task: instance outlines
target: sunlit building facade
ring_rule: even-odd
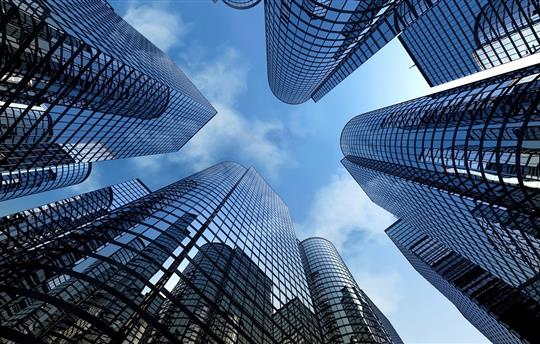
[[[359,287],[333,244],[324,238],[312,237],[300,242],[300,250],[308,282],[323,335],[323,343],[403,343],[389,322]]]
[[[118,16],[104,0],[53,0],[49,1],[1,0],[0,5],[2,15],[0,59],[0,200],[7,199],[78,183],[89,175],[92,161],[124,158],[177,151],[205,124],[216,114],[215,110],[171,59]]]
[[[304,271],[303,258],[286,206],[256,171],[228,161],[212,167],[151,193],[137,180],[82,195],[47,206],[2,218],[3,228],[17,228],[2,232],[0,283],[1,338],[5,342],[61,342],[65,341],[167,343],[260,343],[321,344],[330,342],[323,339],[310,288]],[[360,291],[355,291],[348,302],[357,322],[364,316],[355,305]],[[336,337],[335,343],[349,343],[349,334],[342,338]],[[379,343],[376,338],[366,337],[368,342]],[[349,284],[355,281],[348,275]]]
[[[418,229],[511,287],[518,288],[529,297],[538,302],[540,293],[540,172],[540,104],[540,64],[529,67],[357,116],[348,123],[342,132],[341,145],[344,156],[343,164],[372,200],[412,227]]]
[[[540,319],[540,299],[532,297],[520,287],[513,287],[459,254],[445,246],[428,235],[400,220],[385,231],[415,269],[453,303],[463,315],[468,320],[493,343],[535,343],[540,342],[540,335],[537,329],[538,319]]]

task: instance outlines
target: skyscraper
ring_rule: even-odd
[[[27,225],[16,233],[22,238],[2,246],[0,276],[0,338],[15,341],[46,341],[61,342],[65,340],[110,342],[119,341],[158,343],[323,343],[311,296],[312,292],[306,280],[302,259],[287,207],[255,170],[226,161],[144,196],[139,193],[130,201],[113,209],[95,206],[97,213],[58,231],[46,231]],[[90,197],[95,203],[108,197],[107,192],[100,190],[76,200],[85,204]],[[1,220],[6,223],[35,223],[23,217],[20,213]],[[356,320],[361,322],[363,314],[356,313]]]
[[[540,306],[538,298],[533,298],[523,291],[521,287],[513,287],[459,254],[445,246],[428,235],[400,220],[386,230],[388,235],[415,269],[453,303],[464,316],[493,343],[536,343],[540,341],[540,335],[537,330],[537,325],[540,318]]]
[[[265,8],[268,78],[271,90],[282,101],[292,104],[302,103],[312,98],[317,101],[397,35],[395,24],[402,20],[409,21],[402,14],[418,16],[429,7],[422,1],[351,1],[329,0],[265,0]],[[403,22],[404,27],[408,24]]]
[[[258,4],[261,0],[222,0],[225,4],[233,8],[238,9],[248,9]],[[211,0],[215,3],[219,2],[217,1],[219,0]]]
[[[312,237],[300,242],[300,250],[309,286],[311,291],[316,312],[323,334],[323,343],[403,343],[392,326],[362,290],[358,286],[333,244],[324,238]]]
[[[104,0],[53,0],[49,1],[1,0],[0,5],[3,20],[0,26],[2,41],[0,48],[0,184],[0,201],[11,198],[82,182],[89,175],[92,162],[177,151],[204,125],[217,113],[208,102],[171,59],[119,17]]]
[[[540,44],[540,5],[537,0],[458,0],[440,1],[420,0],[408,1],[396,0],[352,1],[330,0],[267,0],[265,4],[265,11],[268,75],[271,91],[282,101],[293,104],[303,103],[310,98],[318,101],[395,37],[399,39],[428,83],[433,86],[536,53]],[[255,6],[259,1],[223,1],[232,7],[245,8]]]
[[[540,47],[540,2],[536,0],[448,0],[437,1],[433,7],[404,30],[399,39],[430,86],[438,85],[533,54],[537,53]]]
[[[539,79],[540,65],[534,65],[466,85],[367,113],[353,118],[342,131],[341,144],[344,155],[343,164],[372,200],[392,213],[407,225],[423,233],[512,288],[518,289],[538,305],[540,301],[540,223],[539,219],[540,199],[540,154]]]

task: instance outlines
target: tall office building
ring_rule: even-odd
[[[537,329],[537,325],[540,320],[540,306],[538,296],[535,300],[520,288],[513,287],[456,252],[450,249],[430,236],[401,220],[385,231],[415,269],[453,303],[463,315],[468,320],[493,343],[540,343],[540,335]]]
[[[125,187],[115,186],[125,195],[116,197],[121,204],[112,203],[109,189],[100,190],[52,205],[39,208],[48,212],[46,217],[36,209],[1,219],[8,229],[2,232],[0,283],[0,338],[9,341],[34,341],[57,342],[71,341],[106,342],[123,341],[153,343],[327,343],[322,338],[299,248],[287,207],[257,172],[228,161],[217,165],[151,193],[138,181],[129,182]],[[363,314],[357,313],[354,318],[360,322]]]
[[[311,291],[316,312],[323,334],[323,343],[403,343],[389,322],[358,286],[333,244],[324,238],[312,237],[300,242],[300,250],[305,269],[307,280]]]
[[[282,101],[293,104],[303,103],[311,98],[318,101],[395,37],[399,39],[428,83],[433,86],[536,53],[540,45],[540,5],[537,0],[455,0],[441,1],[419,0],[407,1],[399,0],[348,1],[336,0],[267,0],[265,4],[265,11],[268,75],[271,90]],[[253,7],[259,1],[223,1],[233,8]]]
[[[89,175],[92,161],[124,158],[177,151],[204,125],[216,114],[215,110],[171,59],[119,17],[104,0],[1,0],[0,7],[2,16],[0,60],[0,200],[12,198],[81,182]]]
[[[433,7],[404,30],[399,39],[430,86],[438,85],[536,53],[540,50],[540,2],[536,0],[448,0],[437,1]]]
[[[268,76],[271,91],[281,100],[292,105],[302,103],[312,98],[317,101],[397,35],[396,24],[401,21],[401,26],[406,27],[411,20],[408,16],[416,17],[429,8],[431,1],[384,1],[298,0],[265,0],[265,10]]]
[[[225,4],[233,8],[238,9],[248,9],[258,4],[261,0],[222,0]],[[211,0],[215,3],[216,3],[220,0]]]
[[[520,290],[531,299],[540,302],[540,145],[540,78],[540,64],[529,67],[357,116],[348,123],[342,132],[341,145],[344,155],[343,164],[372,200],[412,227],[424,233],[509,286]]]

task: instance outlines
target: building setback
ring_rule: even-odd
[[[152,343],[324,343],[312,300],[312,291],[307,282],[299,246],[286,205],[254,169],[247,169],[235,163],[226,161],[151,193],[137,180],[122,189],[128,195],[113,197],[124,202],[111,208],[111,196],[107,189],[95,191],[72,200],[58,202],[67,210],[51,213],[47,230],[31,226],[36,221],[37,209],[23,214],[34,214],[33,219],[20,213],[1,219],[7,226],[19,229],[2,232],[0,284],[1,337],[9,341],[30,341],[61,342],[68,338],[75,341],[104,342],[122,341]],[[389,338],[365,338],[370,342],[393,343]],[[93,202],[96,214],[86,214],[87,202]],[[349,343],[349,336],[335,338],[334,343]],[[61,216],[75,210],[81,209],[79,217]],[[64,227],[52,225],[52,217],[56,223],[66,223]],[[355,320],[362,321],[363,314],[357,313]],[[46,206],[39,209],[56,209],[60,206]]]
[[[538,214],[540,207],[540,119],[539,64],[374,111],[353,118],[344,128],[341,138],[341,145],[344,156],[342,163],[374,202],[392,213],[408,226],[423,233],[508,286],[519,291],[535,302],[537,318],[540,292],[540,225]],[[479,291],[489,287],[478,285]],[[519,332],[512,324],[509,329]]]
[[[1,0],[0,5],[3,20],[0,26],[2,41],[0,48],[0,174],[0,201],[78,183],[89,175],[92,161],[124,158],[177,151],[203,126],[216,114],[215,110],[171,59],[117,15],[105,1],[97,0]]]

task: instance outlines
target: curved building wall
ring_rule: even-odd
[[[73,185],[83,182],[91,174],[91,163],[77,163],[73,164],[45,167],[38,167],[25,170],[5,171],[0,174],[0,201],[11,199],[50,190]]]
[[[225,4],[233,8],[238,9],[247,9],[251,8],[255,6],[262,1],[260,0],[222,0]],[[219,0],[214,0],[212,1],[216,2]]]
[[[300,250],[308,282],[316,311],[323,334],[325,343],[403,343],[393,328],[389,331],[385,326],[391,326],[386,318],[382,319],[382,314],[358,286],[333,244],[323,238],[308,238],[300,243]]]
[[[523,69],[358,116],[349,122],[342,133],[341,144],[344,155],[343,164],[373,201],[416,228],[424,232],[513,287],[527,286],[531,296],[540,292],[537,281],[540,271],[540,243],[538,210],[540,206],[539,173],[539,137],[540,129],[538,79],[539,65]]]
[[[539,76],[540,66],[534,66],[458,88],[420,98],[355,117],[344,128],[341,139],[341,146],[345,158],[354,163],[419,183],[428,185],[504,208],[510,216],[517,217],[518,227],[540,238],[538,223],[530,216],[540,205],[540,177],[538,173],[540,152],[537,144],[540,134]]]
[[[346,1],[324,0],[271,0],[265,2],[268,77],[271,90],[279,99],[287,103],[296,104],[302,103],[310,99],[321,83],[330,76],[359,40],[358,38],[364,29],[380,19],[379,11],[385,8],[391,1]]]

